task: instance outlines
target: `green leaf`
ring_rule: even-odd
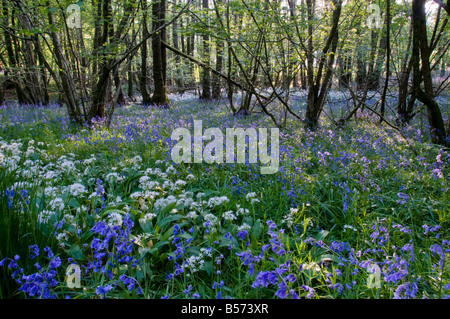
[[[260,220],[258,219],[254,224],[251,231],[251,237],[255,239],[259,238],[259,237],[262,232],[263,226]]]
[[[213,269],[213,265],[212,261],[207,261],[206,263],[205,261],[203,268],[207,273],[209,276],[212,273]]]
[[[154,232],[153,227],[151,221],[141,222],[140,220],[139,223],[142,229],[145,233],[152,233]]]
[[[316,236],[315,239],[318,241],[322,241],[328,236],[329,232],[330,231],[325,230],[321,230]]]
[[[70,224],[72,225],[68,225],[67,227],[67,231],[68,231],[73,234],[76,235],[78,230],[77,229],[74,225]]]
[[[105,211],[104,211],[101,216],[103,218],[104,218],[110,214],[112,213],[116,213],[124,215],[125,213],[124,211],[116,209],[109,209]]]
[[[139,247],[138,250],[139,253],[141,258],[144,258],[147,253],[151,253],[151,249],[142,247]]]
[[[77,244],[73,244],[66,252],[69,256],[76,260],[83,260],[85,257],[81,249]]]
[[[76,208],[80,207],[80,205],[78,201],[74,198],[71,198],[68,203],[67,205],[72,208]]]
[[[158,226],[162,228],[168,224],[172,222],[176,221],[184,217],[183,215],[176,214],[164,218],[159,221],[158,222]]]
[[[154,256],[158,254],[158,250],[165,245],[168,245],[169,243],[170,242],[166,240],[162,240],[164,241],[161,241],[157,243],[153,246],[152,247],[149,252],[153,255],[154,255]]]
[[[168,213],[173,209],[176,207],[176,202],[172,202],[162,209],[161,210],[159,215],[161,216],[165,216]]]

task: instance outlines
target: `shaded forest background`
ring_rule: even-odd
[[[170,107],[169,93],[195,92],[204,101],[223,99],[233,114],[248,115],[254,112],[263,112],[279,127],[286,125],[286,116],[293,116],[313,131],[319,124],[330,94],[338,90],[347,93],[345,112],[339,116],[325,115],[337,126],[342,126],[360,112],[370,112],[391,127],[399,129],[421,114],[426,114],[432,142],[446,146],[450,132],[450,116],[444,112],[450,84],[449,27],[450,1],[403,0],[354,1],[330,0],[317,1],[311,0],[171,0],[131,0],[123,1],[105,0],[73,1],[47,0],[1,0],[0,29],[0,105],[14,99],[20,104],[45,105],[56,102],[65,106],[71,119],[81,125],[99,118],[109,123],[116,107],[130,102]],[[305,110],[294,109],[291,102],[295,92],[304,92]],[[366,101],[374,97],[377,103],[370,105]],[[395,120],[388,119],[387,112],[395,114]]]

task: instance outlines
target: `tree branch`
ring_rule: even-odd
[[[444,9],[450,16],[450,8],[449,1],[447,1],[447,4],[443,3],[443,1],[438,0],[434,0],[434,2]]]

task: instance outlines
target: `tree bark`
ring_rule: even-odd
[[[140,89],[142,97],[142,104],[146,105],[151,103],[151,97],[147,89],[147,74],[148,64],[147,66],[148,52],[147,41],[141,46],[141,69],[139,81],[140,85]],[[144,12],[142,20],[142,36],[144,40],[148,37],[147,18],[147,1],[143,0],[143,8]]]
[[[163,29],[153,36],[152,42],[153,62],[154,92],[150,103],[163,107],[169,107],[169,101],[167,93],[167,59],[166,48],[162,44],[166,39],[166,33],[165,29]],[[152,9],[153,21],[152,19],[153,30],[157,29],[165,23],[165,18],[166,0],[158,0],[153,3]]]
[[[385,22],[386,26],[386,45],[387,43],[386,52],[386,78],[381,99],[380,115],[380,125],[383,121],[384,115],[385,114],[386,98],[388,88],[389,84],[390,70],[390,60],[391,56],[390,37],[390,21],[391,17],[390,4],[390,0],[386,0],[386,18]]]
[[[6,73],[9,77],[9,81],[12,82],[17,94],[18,103],[21,104],[25,103],[29,104],[32,102],[26,95],[23,89],[19,72],[18,62],[15,55],[14,51],[13,42],[10,35],[6,29],[4,35],[5,41],[5,45],[7,53],[10,70],[6,69]],[[8,4],[6,0],[2,0],[3,12],[3,21],[5,26],[15,25],[12,20],[10,23]]]
[[[410,34],[408,39],[408,43],[403,62],[402,64],[398,81],[398,94],[397,117],[397,123],[400,125],[404,124],[409,123],[412,117],[413,108],[415,97],[410,95],[410,102],[408,102],[409,88],[409,81],[412,70],[414,59],[414,57],[410,54],[412,42],[413,27],[411,23]]]
[[[308,20],[308,50],[307,54],[308,68],[308,81],[309,87],[307,99],[307,105],[305,119],[306,127],[313,130],[317,127],[320,115],[322,111],[326,96],[332,76],[335,57],[339,36],[338,30],[342,7],[342,0],[333,0],[334,7],[332,15],[332,26],[326,42],[322,51],[320,59],[318,64],[316,77],[315,77],[313,63],[314,59],[313,52],[314,52],[312,39],[313,37],[313,28],[312,24],[313,18],[313,4],[312,0],[307,0]]]
[[[211,100],[211,76],[209,68],[203,68],[201,72],[201,77],[202,93],[200,98],[204,100]],[[206,65],[210,66],[211,57],[210,56],[210,43],[209,45],[210,38],[207,32],[202,35],[203,49],[203,60]],[[205,9],[206,23],[209,24],[208,12],[209,6],[209,0],[203,0],[203,9]]]
[[[426,0],[413,0],[412,7],[413,39],[413,75],[414,73],[413,88],[414,94],[418,100],[425,104],[427,108],[428,118],[430,128],[431,142],[437,144],[447,146],[445,126],[440,108],[434,99],[434,91],[432,82],[430,62],[430,51],[428,43],[425,4]],[[423,80],[424,89],[420,88]],[[422,64],[422,70],[420,67],[420,61]]]
[[[220,73],[222,72],[224,61],[224,44],[223,40],[217,39],[216,44],[216,65],[215,69]],[[213,74],[212,87],[212,98],[215,99],[219,99],[221,96],[221,78],[217,74]],[[223,0],[218,0],[217,3],[219,6],[223,4]]]

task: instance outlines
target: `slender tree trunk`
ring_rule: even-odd
[[[5,100],[4,85],[4,81],[3,76],[0,76],[0,106],[2,106],[4,104]]]
[[[364,89],[367,83],[366,59],[365,55],[363,51],[366,49],[360,46],[361,47],[357,47],[356,52],[356,62],[357,66],[356,75],[356,81],[357,91],[360,91]],[[361,33],[360,26],[357,26],[357,31],[356,33],[358,37],[359,37]]]
[[[233,76],[233,65],[232,46],[231,42],[227,42],[228,67],[227,68],[228,79],[227,84],[227,95],[233,114],[235,114],[237,110],[236,109],[234,105],[234,101],[233,97],[234,91],[233,85],[230,80]],[[227,32],[230,32],[231,16],[230,11],[230,7],[227,3],[226,10],[226,24]]]
[[[125,104],[125,97],[123,91],[122,84],[121,86],[122,81],[121,81],[119,73],[120,73],[120,66],[118,66],[112,71],[112,76],[114,83],[116,91],[117,98],[115,100],[111,89],[112,85],[109,88],[109,92],[108,92],[110,96],[109,101],[121,105]],[[110,34],[109,36],[112,41],[110,42],[114,41],[114,35],[115,37],[114,30],[114,24],[110,22]],[[112,12],[112,7],[110,7],[110,12]]]
[[[222,72],[223,67],[224,53],[224,45],[223,41],[219,40],[216,44],[216,69],[218,72]],[[215,75],[213,77],[213,82],[212,97],[213,99],[217,99],[221,97],[221,79],[219,76]]]
[[[345,88],[346,88],[350,86],[352,73],[351,71],[352,59],[351,54],[347,51],[343,51],[345,52],[341,52],[341,55],[339,59],[339,66],[340,70],[339,75],[339,83],[340,87]]]
[[[4,35],[6,51],[7,51],[8,60],[11,70],[7,70],[7,73],[11,82],[12,82],[17,94],[18,103],[21,104],[26,103],[30,104],[32,101],[29,100],[24,91],[22,86],[21,81],[18,64],[14,48],[14,45],[11,37],[7,30],[5,30]],[[14,26],[14,22],[9,17],[8,2],[5,0],[2,1],[4,25],[7,26]]]
[[[211,75],[210,70],[206,68],[202,68],[201,75],[202,94],[201,94],[200,98],[206,100],[211,100]],[[210,43],[209,45],[210,38],[207,32],[204,32],[202,37],[203,47],[203,62],[208,66],[210,66],[211,57],[210,54]],[[206,9],[205,14],[208,15],[209,4],[209,0],[203,0],[203,9]],[[206,21],[209,23],[209,19],[207,17]]]
[[[182,32],[180,36],[181,51],[186,54],[187,54],[186,47],[186,42],[184,34],[184,32]],[[180,29],[182,29],[184,28],[183,17],[180,17],[179,19],[179,23]]]
[[[96,4],[96,13],[94,17],[94,27],[93,50],[93,55],[94,57],[92,65],[92,74],[95,75],[91,78],[94,79],[98,72],[99,54],[98,50],[99,50],[101,38],[101,34],[102,28],[101,29],[102,10],[103,6],[102,5],[102,1],[100,0],[92,0],[92,2],[93,8]],[[91,86],[95,85],[92,82]]]
[[[153,64],[154,89],[154,93],[151,99],[151,103],[163,107],[169,107],[169,101],[167,93],[167,60],[166,49],[161,42],[165,42],[166,32],[164,28],[154,36],[152,40]],[[153,21],[152,20],[153,30],[157,29],[165,23],[165,18],[166,0],[158,0],[153,3],[152,9]]]
[[[386,18],[385,22],[386,26],[386,41],[387,45],[386,52],[386,80],[381,99],[380,116],[380,125],[383,121],[383,119],[385,114],[386,96],[389,84],[390,70],[391,47],[390,46],[390,21],[391,17],[390,4],[390,0],[386,0],[386,7],[387,5],[386,14]]]
[[[139,81],[140,85],[140,89],[142,97],[142,104],[146,105],[151,103],[151,97],[147,89],[147,82],[148,74],[147,76],[148,64],[147,66],[148,52],[147,41],[141,46],[141,69]],[[147,0],[143,0],[143,6],[144,12],[142,20],[142,34],[143,40],[147,38],[149,33],[147,26]]]
[[[189,56],[194,56],[195,48],[195,35],[196,34],[192,33],[191,34],[187,36],[187,44],[186,51]],[[195,85],[195,76],[194,71],[195,73],[195,68],[194,64],[190,63],[188,65],[188,78],[191,80],[189,84],[191,86]],[[189,26],[192,21],[192,17],[188,16],[187,23],[187,27],[189,27]]]
[[[216,42],[216,70],[220,73],[222,72],[224,61],[224,43],[222,40],[218,39]],[[213,75],[212,86],[212,98],[215,99],[219,99],[221,96],[221,78],[216,74]],[[219,6],[223,4],[223,0],[218,0],[217,3]]]
[[[401,68],[399,77],[398,90],[397,120],[398,124],[401,125],[408,123],[411,119],[415,97],[411,94],[410,98],[412,102],[408,103],[409,88],[409,81],[413,66],[414,58],[411,54],[411,50],[413,30],[413,25],[411,24],[410,30],[410,34],[408,39],[408,43],[403,62]]]
[[[446,73],[446,62],[445,58],[442,58],[440,69],[440,77],[444,77]]]
[[[181,71],[181,64],[182,62],[180,56],[176,55],[175,56],[175,64],[176,66],[174,72],[173,71],[174,77],[174,81],[175,85],[177,88],[181,87],[182,72]],[[172,23],[172,35],[173,47],[177,49],[177,51],[180,47],[180,40],[178,26],[178,20],[177,20]],[[173,3],[174,11],[176,10],[177,2],[177,0],[173,0]]]
[[[118,90],[117,104],[122,105],[126,103],[125,97],[122,86],[120,85],[121,81],[119,73],[120,69],[118,66],[114,72],[114,82],[117,92]]]
[[[135,101],[134,96],[134,91],[133,74],[133,67],[131,63],[130,64],[127,77],[128,83],[127,94],[130,100]]]

